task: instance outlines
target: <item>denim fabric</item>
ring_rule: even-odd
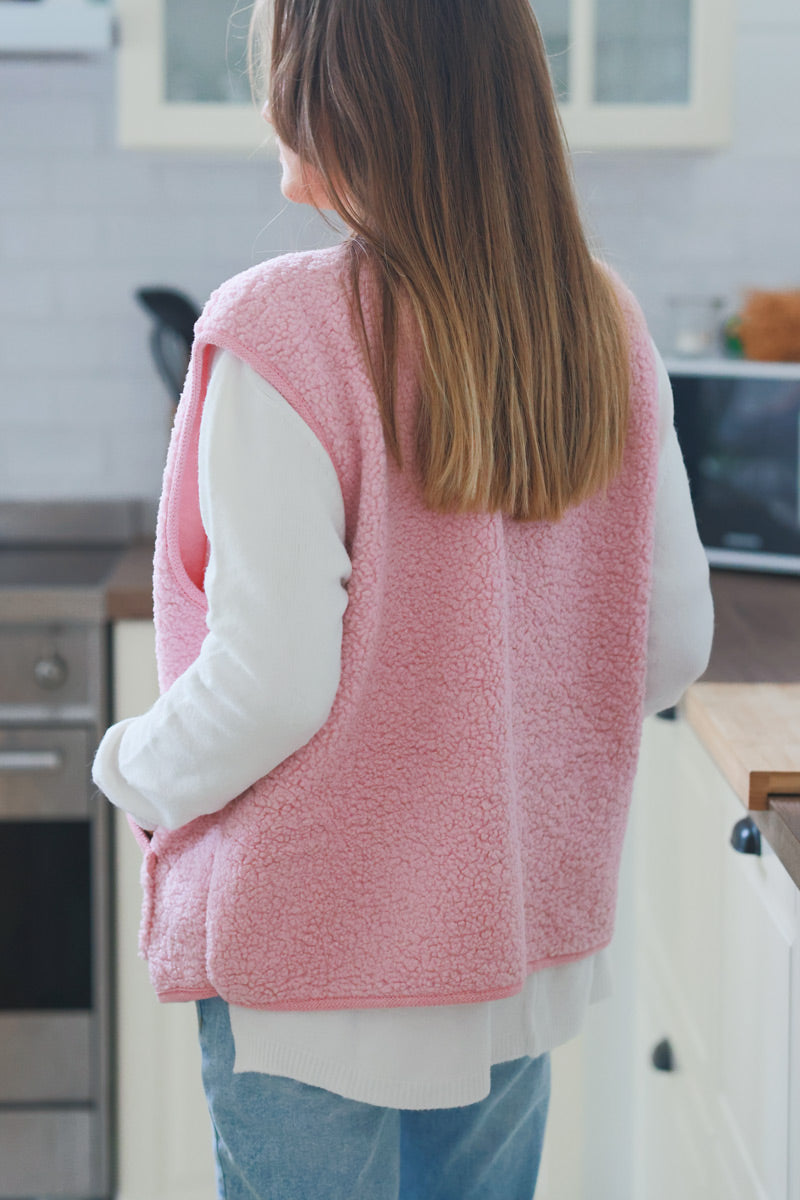
[[[251,1072],[233,1074],[234,1050],[227,1003],[217,998],[197,1002],[203,1077],[213,1130],[220,1200],[532,1200],[541,1154],[550,1092],[550,1054],[493,1065],[490,1096],[475,1104],[448,1109],[408,1110],[381,1107],[347,1099],[329,1091],[283,1077]]]

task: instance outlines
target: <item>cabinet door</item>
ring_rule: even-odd
[[[609,950],[613,989],[611,996],[589,1007],[580,1035],[552,1051],[552,1093],[536,1200],[571,1200],[582,1196],[594,1200],[629,1200],[634,1194],[632,1180],[633,1071],[634,1049],[631,1036],[635,1001],[634,843],[630,828],[623,850],[619,879],[615,931]]]
[[[792,960],[792,983],[791,987],[792,1005],[791,1019],[792,1025],[790,1036],[791,1057],[789,1066],[790,1084],[789,1106],[790,1110],[789,1131],[789,1145],[790,1149],[789,1166],[790,1179],[789,1186],[789,1200],[800,1200],[800,892],[796,894],[795,907],[795,933]]]
[[[689,1051],[686,1027],[676,1015],[663,975],[644,953],[639,960],[638,1001],[635,1028],[634,1094],[636,1098],[632,1142],[634,1162],[634,1197],[638,1200],[708,1200],[724,1197],[729,1200],[738,1194],[727,1186],[719,1157],[714,1151],[715,1136],[712,1115],[702,1081]]]
[[[635,1090],[638,1129],[637,1200],[656,1200],[666,1179],[682,1195],[691,1193],[704,1179],[705,1194],[733,1200],[784,1200],[789,1193],[790,1121],[790,1006],[792,970],[798,971],[798,891],[765,840],[761,856],[737,854],[729,842],[734,824],[745,815],[743,806],[687,723],[682,720],[669,723],[647,722],[637,785],[637,993],[639,1020]],[[671,1040],[676,1062],[674,1078],[659,1081],[643,1064],[655,1044],[664,1037]],[[693,1137],[675,1108],[692,1114],[692,1125],[702,1129],[700,1141]],[[676,1161],[685,1179],[675,1178]],[[696,1162],[701,1147],[702,1172]]]
[[[570,145],[575,149],[607,147],[690,147],[722,145],[730,138],[733,10],[730,0],[532,0],[550,56],[552,72]],[[168,146],[252,149],[264,141],[265,131],[250,100],[246,74],[246,28],[250,10],[227,0],[118,0],[121,37],[119,60],[119,128],[121,144],[133,147]]]
[[[763,839],[761,856],[739,854],[726,844],[721,892],[724,915],[721,955],[721,1003],[719,1024],[718,1096],[723,1153],[744,1185],[742,1195],[784,1199],[788,1194],[791,981],[793,948],[797,954],[796,888],[767,843]],[[729,835],[734,824],[744,815],[742,805],[732,790],[720,778],[719,801]]]
[[[215,1200],[216,1192],[210,1121],[200,1078],[200,1057],[194,1004],[160,1004],[149,982],[146,964],[136,956],[141,895],[139,881],[141,854],[122,813],[115,813],[117,901],[116,921],[118,1058],[117,1113],[119,1183],[117,1200]],[[158,695],[153,624],[145,621],[126,621],[115,624],[113,642],[114,720],[139,714],[149,708]]]
[[[690,98],[691,36],[692,0],[596,0],[594,15],[594,60],[593,99],[602,104],[635,104],[686,105]]]
[[[571,148],[692,147],[723,145],[730,140],[731,132],[734,11],[729,0],[548,0],[569,10],[568,87],[562,95],[562,116]],[[549,15],[541,26],[550,50],[561,54],[561,41],[548,42]]]
[[[722,915],[720,895],[723,854],[724,823],[716,794],[719,771],[682,721],[667,721],[654,717],[645,722],[635,800],[638,828],[636,867],[638,942],[659,969],[669,988],[671,1005],[686,1029],[683,1058],[691,1057],[692,1070],[710,1086],[713,1077],[719,1008],[719,955]]]
[[[170,147],[252,151],[266,140],[275,146],[268,129],[250,95],[246,66],[246,43],[249,9],[232,0],[117,0],[120,40],[117,65],[119,141],[125,147]]]

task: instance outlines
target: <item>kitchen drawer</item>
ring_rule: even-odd
[[[64,1110],[35,1109],[13,1112],[0,1112],[0,1200],[24,1200],[41,1197],[86,1197],[99,1194],[103,1190],[98,1168],[92,1163],[92,1147],[97,1144],[96,1113],[89,1108]]]
[[[92,1063],[92,1022],[96,1019],[91,1012],[65,1012],[61,1011],[29,1012],[8,1011],[0,1013],[0,1105],[61,1102],[90,1103],[95,1087],[96,1063]],[[2,1182],[2,1168],[0,1164],[0,1186]]]
[[[88,734],[82,730],[43,727],[25,728],[11,728],[0,728],[0,820],[63,820],[86,819],[90,814],[89,769],[91,757]]]
[[[5,625],[0,622],[0,722],[5,724],[52,720],[98,722],[105,709],[104,648],[104,628],[96,626],[63,624]]]
[[[651,719],[645,723],[640,772],[637,778],[637,818],[640,824],[637,876],[639,939],[669,976],[674,993],[673,1004],[687,1027],[684,1054],[690,1052],[703,1083],[712,1086],[720,1009],[719,968],[722,919],[721,888],[724,858],[733,852],[726,842],[730,832],[719,806],[719,775],[715,766],[684,720]]]

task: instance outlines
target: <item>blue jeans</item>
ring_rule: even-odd
[[[327,1090],[282,1077],[253,1072],[233,1073],[234,1049],[227,1003],[217,998],[197,1002],[204,1085],[213,1127],[220,1200],[532,1200],[540,1161],[550,1092],[550,1054],[498,1064],[491,1069],[491,1093],[480,1102],[456,1108],[423,1110],[392,1109],[346,1099]]]

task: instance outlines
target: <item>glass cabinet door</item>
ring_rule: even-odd
[[[118,136],[122,147],[149,148],[209,149],[251,152],[268,138],[268,130],[251,98],[246,66],[247,32],[251,7],[238,0],[116,0],[120,37],[117,66]]]
[[[551,60],[552,73],[561,103],[563,122],[572,149],[724,146],[730,139],[734,11],[733,0],[532,0]]]
[[[601,103],[662,104],[688,104],[690,99],[691,0],[596,0],[595,17],[595,99]]]
[[[250,103],[250,93],[247,77],[247,33],[249,8],[230,13],[227,3],[204,3],[200,0],[163,0],[164,58],[165,99],[167,103]]]
[[[571,40],[570,21],[570,8],[568,0],[535,0],[533,7],[548,53],[554,86],[560,103],[568,101],[570,89],[570,44]]]

